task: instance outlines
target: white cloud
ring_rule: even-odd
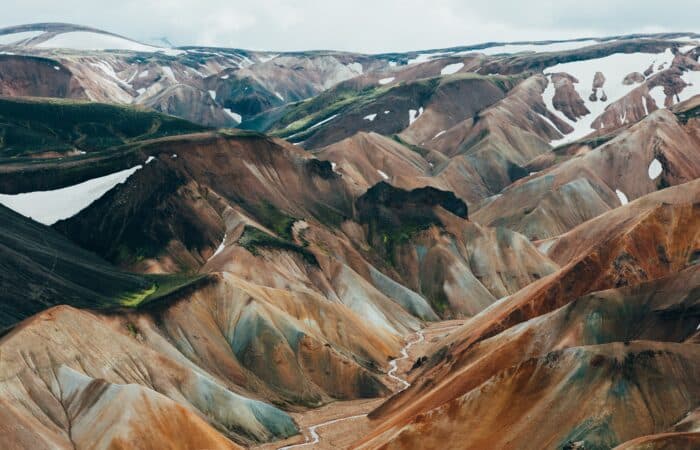
[[[692,11],[696,6],[696,0],[678,0],[672,9],[659,1],[593,0],[583,3],[577,0],[531,0],[525,8],[520,0],[500,0],[496,2],[466,2],[459,0],[241,0],[124,0],[117,2],[110,0],[66,0],[59,2],[52,0],[25,0],[3,9],[0,26],[34,22],[68,22],[94,26],[142,40],[167,37],[177,45],[215,45],[276,51],[326,48],[371,52],[416,50],[495,41],[566,38],[664,30],[697,31],[697,21],[692,14],[678,14],[678,11]]]

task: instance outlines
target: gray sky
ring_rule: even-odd
[[[146,41],[165,36],[177,45],[215,45],[263,50],[286,50],[331,49],[371,52],[403,51],[471,44],[492,41],[547,39],[600,36],[639,32],[678,31],[700,31],[698,0],[677,0],[673,2],[654,0],[559,0],[555,1],[479,0],[205,0],[6,0],[0,20],[0,26],[37,22],[69,22],[92,26]]]

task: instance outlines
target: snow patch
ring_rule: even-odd
[[[362,74],[363,72],[363,68],[362,64],[357,62],[354,62],[349,64],[345,67],[347,67],[352,71],[358,74]]]
[[[227,108],[223,108],[224,112],[240,124],[242,121],[242,117],[241,115],[231,111],[231,109]]]
[[[64,48],[78,50],[122,50],[151,53],[160,52],[173,56],[185,53],[184,51],[147,45],[124,38],[107,34],[85,31],[73,31],[62,33],[36,45],[37,48]]]
[[[681,78],[688,86],[684,87],[682,91],[678,95],[680,101],[684,101],[696,95],[700,94],[700,71],[687,71],[682,74]]]
[[[149,164],[156,159],[154,156],[149,156],[146,161],[145,164]]]
[[[629,203],[627,196],[621,191],[618,189],[617,188],[615,192],[622,205],[625,205]]]
[[[576,49],[592,45],[598,44],[599,42],[595,40],[582,40],[584,41],[572,42],[559,42],[543,44],[512,44],[500,45],[477,50],[473,50],[457,53],[459,55],[479,52],[487,55],[510,54],[525,52],[555,52]]]
[[[662,109],[665,108],[665,103],[666,95],[664,92],[664,86],[656,86],[649,90],[649,94],[654,101],[658,109]]]
[[[441,75],[448,75],[456,73],[464,67],[464,63],[460,62],[461,63],[450,64],[443,67],[441,71]]]
[[[435,58],[442,56],[449,55],[449,53],[443,52],[437,52],[435,53],[420,53],[417,57],[410,59],[407,63],[408,65],[417,64],[429,61]]]
[[[416,121],[417,119],[423,112],[423,107],[419,107],[419,109],[418,110],[410,109],[409,112],[409,125],[410,125]]]
[[[36,191],[10,195],[6,194],[0,194],[0,203],[20,214],[46,225],[52,225],[58,221],[72,217],[90,205],[116,186],[123,183],[135,172],[144,166],[138,165],[135,167],[86,181],[72,186],[46,191]]]
[[[278,92],[276,91],[274,92],[275,94],[280,100],[285,101],[284,97]]]
[[[54,70],[59,71],[60,71],[60,67],[58,66],[53,66]]]
[[[163,66],[162,69],[166,77],[173,81],[173,82],[177,82],[173,71],[171,67],[167,66]]]
[[[279,56],[279,54],[269,54],[267,55],[258,55],[258,59],[263,63],[267,62]]]
[[[316,128],[332,120],[338,116],[338,114],[335,114],[303,130],[293,134],[293,135],[287,137],[287,139],[290,139],[302,133]]]
[[[579,139],[594,131],[592,124],[605,110],[607,106],[615,102],[629,93],[636,85],[622,85],[623,77],[632,72],[642,70],[652,64],[670,64],[674,56],[668,47],[665,52],[657,54],[644,53],[614,54],[601,58],[558,64],[546,69],[545,74],[550,76],[549,82],[542,95],[545,104],[549,110],[562,120],[572,126],[574,130],[562,139],[550,142],[554,146]],[[555,88],[550,75],[559,72],[570,74],[580,81],[574,86],[590,113],[573,121],[569,119],[562,113],[554,108],[553,100]],[[606,79],[603,90],[607,96],[607,101],[591,101],[589,98],[595,73],[599,71],[603,72]]]
[[[148,70],[145,70],[138,74],[138,78],[144,78],[148,76],[149,72]]]
[[[213,99],[211,100],[216,100],[216,95],[217,95],[215,90],[209,90],[208,92],[210,96]]]
[[[385,85],[390,83],[395,80],[395,77],[389,77],[387,78],[383,78],[378,81],[380,85]]]
[[[378,174],[385,180],[388,180],[389,178],[389,176],[384,172],[380,170],[377,170]]]
[[[362,118],[365,120],[367,120],[371,122],[376,118],[377,114],[375,112],[374,114],[370,114]]]
[[[648,175],[651,180],[654,180],[660,176],[663,170],[663,168],[659,160],[655,158],[654,158],[650,164],[648,168]]]
[[[447,130],[443,130],[439,132],[432,138],[433,140],[437,138],[447,132],[445,131]]]
[[[220,253],[225,249],[225,244],[227,236],[227,233],[225,233],[222,240],[220,244],[216,250],[209,259],[210,260],[212,259]]]
[[[223,80],[225,80],[229,78],[229,75],[227,74],[220,77]]]

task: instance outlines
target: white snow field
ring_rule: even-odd
[[[663,63],[670,64],[674,56],[669,48],[663,53],[656,54],[646,53],[614,54],[601,58],[558,64],[545,69],[545,74],[551,74],[563,72],[574,76],[579,82],[574,86],[590,113],[573,121],[554,108],[553,101],[555,89],[550,76],[548,84],[542,95],[545,105],[549,110],[574,128],[573,132],[565,135],[563,139],[550,142],[554,146],[579,139],[594,131],[591,125],[597,117],[603,113],[606,107],[623,97],[636,87],[635,83],[627,86],[622,83],[625,76],[632,72],[643,71],[652,63],[656,66]],[[602,72],[606,79],[602,89],[607,97],[607,101],[591,101],[589,97],[592,91],[593,79],[597,71]],[[599,91],[598,99],[603,94]],[[699,72],[689,72],[694,74]]]
[[[75,185],[48,191],[38,191],[15,194],[0,194],[0,203],[20,214],[46,225],[51,225],[60,220],[67,219],[77,214],[119,184],[123,183],[138,170],[142,168],[142,164],[131,168],[83,182]]]
[[[175,55],[185,53],[180,50],[151,46],[117,36],[106,34],[87,31],[73,31],[59,34],[35,46],[39,48],[64,48],[78,50],[122,50],[151,53],[160,52],[170,55]]]

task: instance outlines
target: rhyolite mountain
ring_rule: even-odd
[[[224,48],[155,46],[86,26],[46,23],[0,29],[0,406],[0,448],[40,449],[165,448],[189,449],[257,447],[307,432],[298,418],[325,406],[384,399],[369,415],[351,447],[373,449],[518,449],[697,448],[700,442],[700,114],[700,34],[673,33],[543,42],[492,43],[453,48],[377,55],[329,51],[283,53]],[[410,335],[431,323],[454,319],[461,323],[445,336],[429,341],[406,376],[411,386],[397,393],[395,370]]]

